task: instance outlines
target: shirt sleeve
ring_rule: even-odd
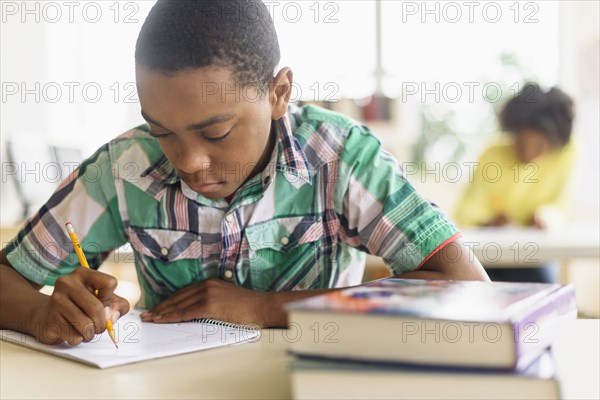
[[[373,255],[380,256],[393,274],[400,274],[416,270],[436,251],[444,244],[456,238],[457,232],[456,228],[435,205],[425,200],[407,180],[397,161],[389,154],[382,149],[379,140],[364,126],[354,126],[350,131],[343,149],[339,173],[340,180],[336,188],[336,207],[340,216],[341,224],[340,235],[342,240],[352,246]]]
[[[86,257],[91,268],[97,269],[112,250],[124,244],[126,240],[123,226],[118,209],[118,204],[109,154],[108,145],[104,145],[92,156],[83,162],[68,178],[64,180],[46,203],[25,224],[18,234],[4,249],[7,258],[13,267],[29,280],[42,285],[54,285],[57,278],[73,271],[79,264],[71,242],[65,230],[65,222],[70,221],[74,226]]]

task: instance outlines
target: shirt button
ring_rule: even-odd
[[[280,239],[280,243],[285,246],[289,244],[289,238],[285,236]]]
[[[226,270],[224,273],[225,278],[230,279],[233,277],[233,272],[230,270]]]
[[[234,218],[233,215],[230,214],[225,217],[225,218],[227,222],[232,222]]]
[[[268,176],[264,178],[263,182],[265,186],[269,184],[271,179],[271,178],[272,177]]]
[[[167,256],[169,252],[168,248],[164,247],[162,247],[160,252],[162,252],[160,253],[164,256]]]

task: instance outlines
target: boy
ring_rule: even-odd
[[[79,268],[63,225],[68,219],[74,223],[91,266],[96,269],[111,250],[127,242],[132,243],[142,295],[139,305],[150,310],[143,315],[143,321],[173,322],[202,317],[266,326],[286,326],[286,317],[281,304],[336,288],[360,283],[364,267],[364,251],[383,256],[395,276],[429,279],[488,279],[480,264],[460,242],[454,226],[436,209],[418,195],[367,128],[340,115],[312,107],[289,107],[293,73],[287,66],[275,72],[280,54],[274,26],[265,6],[257,0],[231,2],[159,1],[146,19],[136,45],[136,77],[142,113],[147,124],[131,130],[102,147],[70,177],[2,252],[0,291],[2,326],[27,332],[43,342],[77,344],[104,330],[105,320],[128,312],[127,301],[114,294],[116,279],[97,271]],[[37,291],[42,284],[55,284],[53,295],[47,297]]]

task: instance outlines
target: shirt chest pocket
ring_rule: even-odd
[[[323,220],[301,217],[280,218],[246,228],[245,234],[249,249],[249,263],[251,283],[252,288],[256,290],[271,291],[307,289],[321,287],[325,284],[326,266],[322,256],[325,244]]]
[[[140,255],[160,260],[164,263],[168,263],[186,259],[195,259],[200,260],[202,257],[202,241],[201,236],[185,231],[163,229],[131,227],[130,242],[134,248],[134,251]]]
[[[154,307],[174,292],[193,283],[216,276],[217,272],[217,264],[206,261],[212,247],[203,237],[197,234],[186,231],[156,228],[131,227],[129,234],[129,240],[136,256],[136,268],[143,291],[143,304],[147,307]]]

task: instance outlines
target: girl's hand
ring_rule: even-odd
[[[486,227],[500,227],[505,226],[510,224],[511,222],[507,215],[505,214],[499,214],[491,220],[485,224],[483,225]]]

